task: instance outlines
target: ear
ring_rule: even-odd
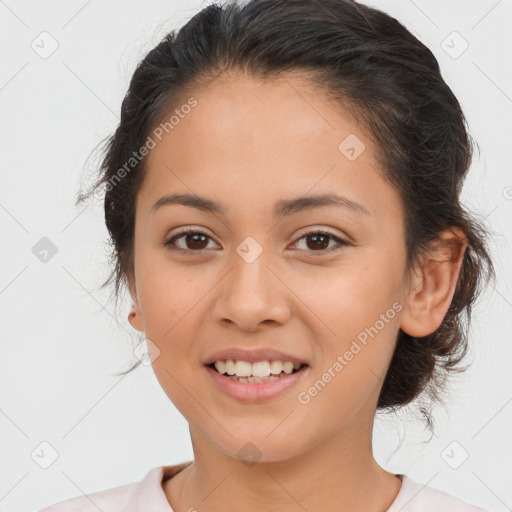
[[[130,295],[132,299],[132,305],[128,316],[128,320],[132,327],[140,332],[144,332],[144,325],[140,307],[138,301],[135,282],[135,278],[131,272],[127,277],[128,284]]]
[[[414,274],[411,278],[408,294],[404,300],[404,308],[401,320],[400,329],[410,335],[416,337],[426,336],[434,332],[441,324],[450,306],[457,283],[464,255],[468,241],[462,230],[456,227],[450,227],[440,233],[439,240],[431,250],[426,254],[421,255],[414,270]]]

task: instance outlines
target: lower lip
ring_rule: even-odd
[[[232,398],[242,402],[257,402],[273,398],[278,395],[291,388],[299,382],[309,370],[309,366],[305,366],[300,370],[286,376],[269,382],[255,383],[242,382],[233,380],[221,374],[209,366],[203,366],[206,370],[219,390]]]

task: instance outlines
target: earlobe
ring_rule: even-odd
[[[143,325],[141,312],[137,302],[135,300],[132,304],[130,311],[128,315],[128,320],[134,329],[144,332],[144,327]]]
[[[422,337],[433,333],[442,323],[450,306],[457,283],[468,241],[464,234],[460,229],[453,227],[445,230],[439,235],[439,239],[436,244],[428,253],[421,256],[410,282],[409,292],[404,300],[404,307],[400,326],[401,330],[414,337]]]
[[[128,315],[128,320],[132,327],[140,332],[144,332],[144,328],[141,311],[139,306],[137,297],[134,277],[131,273],[127,278],[129,290],[130,295],[132,299],[132,303],[130,311]]]

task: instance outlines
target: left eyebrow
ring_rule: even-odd
[[[288,200],[279,200],[274,207],[274,217],[283,217],[291,214],[297,212],[325,206],[335,206],[353,210],[353,211],[367,215],[370,215],[369,210],[363,205],[347,197],[331,193],[329,194],[325,194],[301,197]]]
[[[277,201],[273,209],[273,214],[274,218],[286,216],[298,212],[326,206],[335,206],[353,210],[353,211],[367,215],[371,215],[369,211],[364,205],[346,197],[330,193],[332,194],[325,194],[301,197],[290,199],[284,199]],[[209,213],[225,216],[227,212],[225,206],[221,203],[212,199],[190,194],[173,194],[171,195],[166,195],[157,200],[151,208],[150,213],[166,205],[178,204],[197,209]]]

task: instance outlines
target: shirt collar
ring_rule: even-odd
[[[189,461],[176,465],[155,467],[148,472],[139,485],[137,496],[137,512],[174,512],[168,501],[163,489],[162,483],[175,475],[193,462]],[[402,482],[399,492],[391,506],[386,512],[397,512],[403,508],[411,499],[410,492],[415,486],[415,482],[403,474],[398,474]]]
[[[137,512],[173,512],[162,487],[162,482],[174,476],[180,471],[193,462],[189,461],[177,465],[156,467],[150,470],[140,482],[137,494]]]

